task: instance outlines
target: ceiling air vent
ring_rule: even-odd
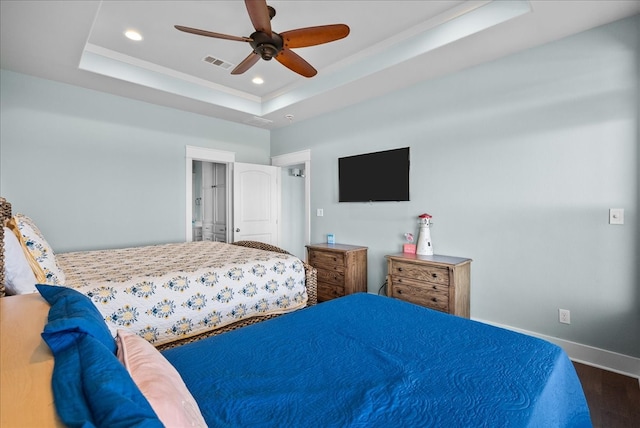
[[[215,66],[220,67],[226,70],[231,68],[234,65],[230,63],[221,59],[209,55],[205,57],[204,56],[203,61]]]
[[[244,121],[245,124],[256,126],[266,126],[271,124],[274,122],[271,120],[255,116]]]

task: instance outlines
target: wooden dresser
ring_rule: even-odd
[[[317,269],[317,286],[318,302],[324,301],[358,292],[367,292],[367,247],[342,244],[315,244],[307,246],[307,262]]]
[[[440,311],[468,318],[470,317],[470,265],[472,259],[437,255],[423,256],[412,254],[402,253],[394,255],[387,255],[388,268],[387,285],[387,295]]]

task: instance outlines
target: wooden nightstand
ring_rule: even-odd
[[[412,254],[403,253],[394,255],[387,255],[388,265],[387,288],[387,295],[440,311],[468,318],[470,317],[470,267],[471,259],[437,255],[423,256]]]
[[[324,301],[358,292],[367,292],[367,247],[341,244],[315,244],[307,245],[308,263],[317,269],[317,286],[318,302]]]

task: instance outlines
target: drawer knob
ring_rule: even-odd
[[[397,290],[398,294],[402,294],[402,290]]]
[[[433,278],[437,278],[437,273],[433,273],[432,276]]]
[[[436,290],[437,288],[438,287],[434,285],[433,284],[432,289]]]
[[[430,299],[434,302],[437,302],[437,299],[435,298]]]
[[[398,269],[399,272],[402,272],[403,270],[402,266],[401,268],[400,266]]]

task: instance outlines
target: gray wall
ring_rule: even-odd
[[[376,292],[385,280],[386,266],[384,255],[400,251],[404,232],[417,232],[416,217],[425,211],[433,215],[432,239],[436,253],[472,258],[471,317],[500,323],[640,358],[640,293],[638,208],[639,32],[638,16],[387,95],[381,98],[272,132],[272,156],[310,148],[312,159],[311,213],[323,207],[324,217],[312,217],[312,242],[324,242],[326,233],[335,233],[337,242],[369,246],[369,292]],[[390,203],[338,203],[337,157],[404,146],[411,146],[411,201]],[[608,209],[625,208],[625,225],[608,226]],[[571,325],[558,324],[558,308],[571,310]]]
[[[290,170],[294,168],[304,170],[304,164],[281,167],[281,207],[280,230],[280,247],[302,259],[306,259],[305,233],[305,178],[291,175]]]
[[[269,131],[198,115],[2,70],[0,76],[1,107],[0,126],[0,194],[13,203],[15,212],[22,212],[32,217],[56,252],[141,245],[184,240],[186,191],[185,145],[190,145],[236,152],[236,161],[263,164],[270,164]]]

